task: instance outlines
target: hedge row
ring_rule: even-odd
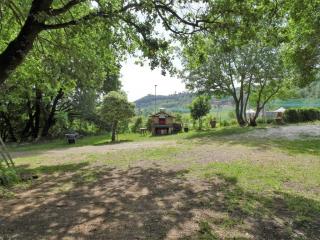
[[[320,120],[320,109],[318,108],[290,108],[292,109],[287,109],[284,114],[284,118],[285,122],[289,123],[293,123],[304,122]]]

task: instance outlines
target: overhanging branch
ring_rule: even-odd
[[[49,9],[47,13],[48,13],[48,15],[52,16],[56,16],[62,14],[66,12],[76,5],[80,4],[81,3],[87,1],[85,0],[70,0],[67,4],[60,8],[56,9]]]

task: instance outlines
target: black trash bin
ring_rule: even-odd
[[[79,134],[73,133],[71,134],[65,134],[66,138],[67,138],[67,142],[70,144],[75,144],[76,143],[76,139],[78,135]]]

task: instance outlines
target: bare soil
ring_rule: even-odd
[[[147,149],[161,146],[166,145],[173,145],[177,142],[173,141],[142,141],[140,142],[127,142],[111,144],[102,144],[98,146],[94,146],[90,145],[88,146],[74,147],[57,149],[42,151],[15,152],[12,153],[13,158],[38,155],[51,156],[64,156],[74,154],[78,154],[99,153],[103,154],[104,153],[124,150],[137,149]]]
[[[234,222],[233,231],[218,228],[214,230],[224,239],[291,239],[290,235],[285,231],[290,216],[280,199],[270,199],[271,203],[277,204],[276,211],[272,218],[252,217],[237,209],[231,210],[225,195],[226,191],[239,191],[233,184],[223,179],[218,179],[213,182],[194,179],[187,180],[182,177],[187,171],[178,171],[164,170],[156,166],[147,168],[133,167],[127,170],[121,170],[105,167],[99,169],[99,180],[92,183],[79,182],[77,174],[62,174],[56,177],[49,176],[29,189],[18,193],[15,199],[2,200],[0,207],[0,239],[43,239],[160,239],[198,239],[195,234],[199,231],[199,224],[202,219],[209,217],[218,226],[223,223],[225,219],[232,218]],[[60,186],[72,183],[71,189],[67,191],[52,192],[51,190]],[[238,223],[246,223],[249,228],[237,227]]]

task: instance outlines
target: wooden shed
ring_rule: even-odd
[[[175,117],[172,115],[166,112],[164,108],[160,108],[160,111],[150,116],[151,120],[151,127],[152,135],[163,135],[172,134],[177,132],[177,125],[175,122]],[[181,124],[177,124],[180,125],[180,131],[181,129]]]

